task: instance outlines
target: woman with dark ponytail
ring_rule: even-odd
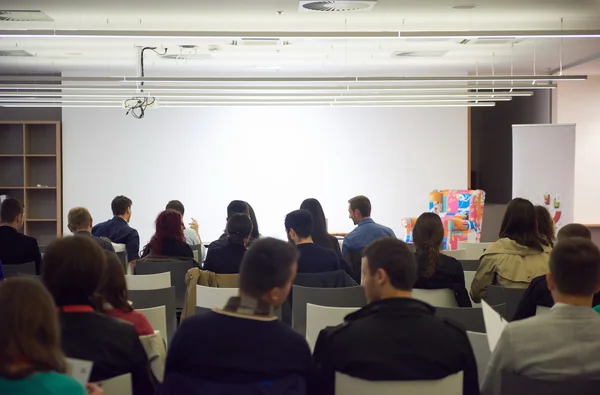
[[[226,243],[220,244],[215,247],[209,247],[203,269],[212,272],[222,274],[232,274],[239,273],[239,269],[249,241],[253,228],[252,220],[247,214],[234,214],[229,218],[226,229],[227,239]]]
[[[455,259],[446,255],[439,253],[442,246],[444,235],[444,230],[442,222],[439,216],[434,213],[424,213],[418,219],[413,230],[413,241],[416,248],[416,254],[418,269],[418,279],[413,288],[426,289],[441,289],[446,288],[450,289],[454,292],[457,303],[459,307],[472,307],[471,302],[465,287],[464,272],[461,263]]]

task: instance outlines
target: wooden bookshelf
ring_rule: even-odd
[[[39,245],[46,245],[58,237],[62,236],[62,192],[61,127],[60,122],[50,121],[16,121],[12,122],[0,122],[0,194],[20,199],[25,204],[25,218],[24,233],[37,239]]]

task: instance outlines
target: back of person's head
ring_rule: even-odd
[[[71,232],[83,231],[91,229],[92,225],[92,218],[90,213],[87,208],[81,207],[75,207],[70,210],[68,214],[68,227]]]
[[[311,237],[314,227],[314,221],[312,215],[309,210],[294,210],[285,216],[285,224],[286,232],[291,240],[297,241]]]
[[[303,201],[300,207],[301,210],[309,210],[313,218],[314,224],[312,235],[314,243],[320,245],[335,248],[327,229],[327,223],[323,208],[318,200],[313,198],[310,198]]]
[[[363,250],[362,273],[363,278],[362,281],[367,299],[369,303],[375,301],[382,299],[391,293],[397,291],[411,292],[417,279],[417,266],[414,255],[410,250],[407,244],[402,241],[395,238],[382,238],[372,242]]]
[[[257,239],[260,237],[260,234],[256,216],[255,212],[253,208],[250,204],[246,202],[247,206],[248,206],[249,216],[252,222],[253,227],[251,235],[252,238]]]
[[[233,214],[229,219],[227,223],[226,230],[228,237],[228,243],[234,244],[245,245],[249,239],[253,229],[252,222],[249,216],[245,214]]]
[[[60,329],[52,297],[39,281],[23,277],[16,277],[0,283],[0,377],[11,379],[22,379],[33,373],[51,371],[66,373],[66,360],[61,350],[60,337]],[[13,366],[20,361],[27,362],[21,366]]]
[[[545,246],[553,247],[555,239],[555,228],[554,221],[547,209],[544,206],[539,205],[535,206],[537,224],[538,226],[538,232],[545,242]]]
[[[1,203],[0,208],[0,222],[10,224],[17,222],[23,222],[24,207],[23,203],[19,200],[14,198],[8,197]]]
[[[559,241],[551,253],[549,263],[550,273],[547,277],[548,281],[548,285],[551,291],[556,290],[563,296],[590,297],[600,290],[600,251],[594,243],[589,240],[581,238],[575,237]]]
[[[558,232],[557,237],[558,242],[570,238],[576,237],[580,237],[588,240],[592,240],[591,232],[586,226],[578,223],[574,223],[563,226]]]
[[[123,265],[114,252],[109,251],[105,251],[106,259],[106,267],[104,283],[99,292],[105,302],[109,303],[113,308],[128,312],[134,311],[128,301],[128,293],[126,280]]]
[[[499,236],[501,238],[508,238],[514,241],[518,244],[524,246],[541,251],[543,251],[543,239],[538,231],[536,215],[536,211],[534,205],[528,200],[520,198],[514,198],[508,205],[502,221]]]
[[[231,201],[227,207],[227,218],[229,219],[235,214],[245,214],[247,217],[249,214],[249,208],[247,203],[243,201],[239,200],[233,200],[235,201]]]
[[[144,248],[144,255],[152,251],[153,254],[160,255],[163,253],[163,246],[165,239],[173,239],[181,241],[185,241],[183,219],[180,212],[169,209],[161,212],[158,215],[155,222],[155,233],[152,237],[149,242]]]
[[[365,196],[357,196],[352,198],[348,201],[349,205],[349,209],[353,212],[357,210],[363,218],[370,217],[371,213],[371,203],[369,199]]]
[[[42,261],[41,276],[43,282],[53,297],[57,306],[74,305],[90,305],[96,308],[101,307],[102,299],[98,292],[104,284],[106,265],[106,255],[99,245],[91,238],[84,236],[69,236],[55,241],[47,247]]]
[[[440,258],[440,249],[442,246],[444,235],[444,230],[442,222],[439,216],[434,213],[427,212],[422,214],[418,219],[413,230],[413,242],[416,248],[417,254],[425,259],[426,265],[423,274],[426,278],[430,278],[435,272],[438,266]]]
[[[121,216],[127,214],[128,210],[132,207],[132,200],[124,196],[121,195],[116,197],[112,201],[111,206],[112,212],[114,216]]]
[[[178,212],[183,216],[185,211],[184,206],[181,201],[177,200],[172,200],[170,201],[169,201],[165,208],[167,210],[173,210]]]
[[[273,238],[264,238],[257,241],[246,251],[240,267],[240,292],[245,295],[263,300],[276,307],[280,306],[287,299],[297,268],[298,251],[290,244]]]

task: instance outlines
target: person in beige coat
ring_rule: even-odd
[[[497,285],[509,288],[527,288],[532,279],[548,272],[549,255],[553,248],[545,245],[545,241],[538,231],[535,208],[530,201],[520,198],[515,198],[509,204],[503,219],[499,235],[500,239],[494,243],[488,248],[480,259],[480,263],[471,286],[471,298],[478,304],[486,295],[486,286],[491,285]]]

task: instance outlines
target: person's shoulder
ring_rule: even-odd
[[[460,268],[461,271],[462,269],[462,265],[459,260],[453,257],[440,253],[440,260],[443,265],[446,265],[450,267],[456,268]]]
[[[83,385],[81,384],[73,378],[65,374],[61,374],[56,372],[45,372],[41,373],[37,373],[36,377],[42,384],[48,392],[48,394],[57,395],[61,395],[65,394],[72,395],[85,395],[87,392]]]

